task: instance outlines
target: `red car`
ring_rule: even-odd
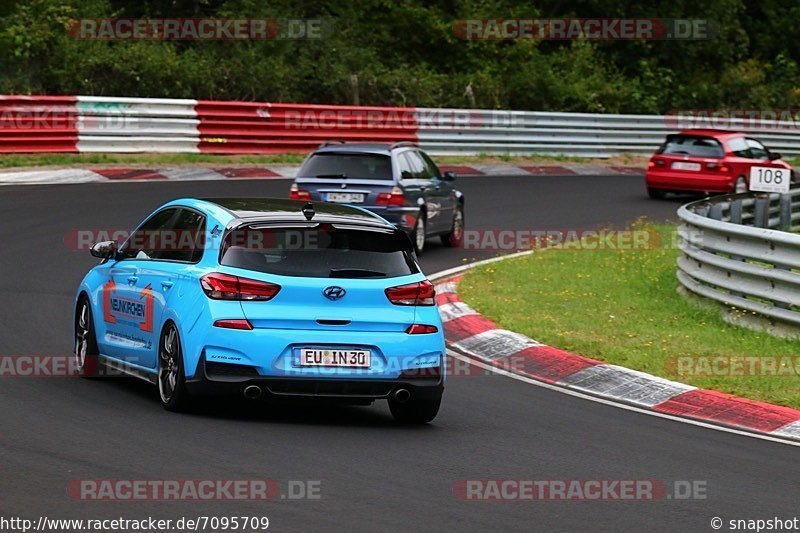
[[[663,198],[667,192],[739,193],[748,191],[751,166],[759,166],[788,169],[792,172],[793,183],[795,174],[790,165],[782,160],[779,153],[769,151],[761,142],[742,133],[722,130],[704,130],[696,129],[669,135],[649,161],[645,178],[648,194],[653,199]]]

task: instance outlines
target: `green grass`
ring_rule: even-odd
[[[68,167],[76,167],[104,165],[157,166],[192,165],[208,164],[219,165],[264,165],[275,164],[298,165],[304,160],[305,154],[235,155],[191,154],[98,154],[85,153],[81,154],[0,154],[0,168],[43,167],[47,166]],[[577,163],[621,164],[645,164],[632,157],[620,156],[613,161],[555,155],[526,156],[494,155],[483,154],[475,156],[442,156],[434,158],[437,163],[454,165],[487,164],[518,164]]]
[[[81,154],[6,154],[0,155],[0,168],[55,166],[122,165],[157,165],[161,166],[178,165],[208,164],[221,165],[281,164],[293,165],[302,163],[306,155],[298,154],[247,155],[230,156],[206,154],[101,154],[83,153]]]
[[[476,268],[469,272],[459,286],[459,294],[469,305],[507,329],[520,332],[544,343],[593,358],[698,386],[769,402],[800,408],[800,377],[795,373],[789,376],[761,375],[744,377],[688,376],[675,374],[675,358],[686,356],[779,356],[795,358],[798,353],[798,342],[731,325],[722,320],[721,306],[683,297],[677,292],[676,267],[677,250],[665,244],[655,249],[618,251],[604,250],[549,250]],[[670,225],[646,225],[661,234],[661,243],[673,243],[675,228]],[[798,370],[796,363],[789,370]]]

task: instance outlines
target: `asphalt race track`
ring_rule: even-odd
[[[277,531],[429,530],[650,531],[710,531],[710,518],[793,518],[800,509],[796,491],[800,470],[795,447],[697,427],[606,406],[500,376],[479,376],[450,378],[440,416],[430,426],[409,428],[395,425],[383,401],[369,407],[294,406],[268,409],[241,399],[206,401],[195,414],[175,415],[160,408],[155,388],[131,379],[9,378],[0,381],[0,515],[30,518],[172,518],[206,516],[268,516]],[[9,187],[1,188],[0,271],[2,355],[59,355],[71,352],[72,298],[78,281],[97,260],[67,247],[64,238],[73,229],[130,228],[161,202],[181,196],[285,196],[289,181],[168,182]],[[657,219],[673,218],[680,201],[648,201],[638,176],[567,176],[463,178],[458,183],[467,196],[467,226],[472,229],[576,229],[626,223],[642,215]],[[453,495],[453,485],[461,479],[616,479],[697,480],[707,482],[707,499],[688,501],[505,502],[463,501]],[[68,482],[83,479],[272,479],[285,488],[290,480],[321,481],[320,499],[269,501],[153,501],[119,502],[81,501],[67,495]],[[486,255],[442,248],[432,241],[422,263],[429,274]]]

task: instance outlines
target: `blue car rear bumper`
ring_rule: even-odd
[[[250,367],[206,362],[204,357],[200,362],[195,378],[187,379],[186,388],[191,394],[202,395],[233,395],[243,393],[247,387],[256,386],[260,388],[266,397],[339,398],[345,400],[372,400],[389,398],[397,391],[403,389],[409,391],[411,399],[434,399],[442,395],[444,388],[444,377],[443,366],[402,372],[398,377],[390,379],[365,378],[359,379],[335,379],[307,376],[281,377],[257,375]]]

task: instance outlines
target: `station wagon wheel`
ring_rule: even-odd
[[[424,212],[420,212],[417,218],[414,229],[413,234],[414,247],[417,255],[421,255],[425,247],[426,235],[426,222]]]
[[[454,214],[452,228],[450,232],[441,236],[442,244],[449,247],[459,247],[463,244],[464,230],[464,214],[462,205],[458,205]]]
[[[168,323],[162,333],[159,348],[158,388],[162,405],[169,411],[182,411],[189,405],[189,398],[185,386],[185,375],[183,369],[180,337],[176,326],[172,323]]]
[[[744,193],[748,192],[747,182],[743,176],[741,176],[736,180],[734,188],[734,192],[738,194],[740,193]]]
[[[86,377],[93,377],[97,376],[100,370],[100,365],[98,359],[99,351],[97,346],[93,323],[91,308],[88,298],[84,297],[81,298],[76,310],[75,325],[75,341],[74,345],[75,367],[81,376]]]

